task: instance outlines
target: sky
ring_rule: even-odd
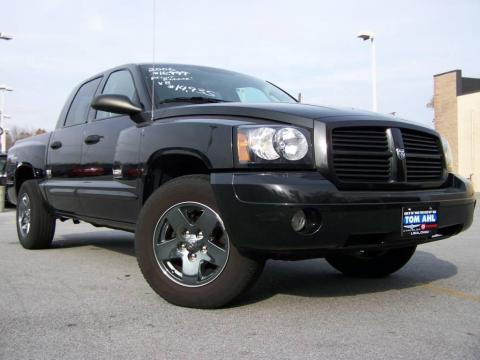
[[[378,77],[378,111],[382,113],[396,112],[398,116],[431,126],[434,112],[426,107],[433,94],[433,74],[461,68],[465,77],[480,77],[480,0],[378,1],[250,0],[235,1],[219,0],[156,0],[155,61],[213,66],[246,73],[273,82],[294,95],[301,92],[303,103],[371,109],[371,61],[370,44],[355,37],[361,30],[370,30],[376,33]],[[29,129],[42,128],[52,130],[65,100],[79,82],[110,67],[133,62],[151,62],[153,57],[153,0],[62,1],[58,0],[26,1],[0,0],[0,31],[13,36],[11,41],[0,40],[0,83],[12,87],[14,91],[6,94],[5,113],[13,117],[6,121],[7,128],[15,125]]]

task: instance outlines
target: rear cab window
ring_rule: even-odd
[[[64,127],[73,126],[86,123],[88,119],[89,110],[94,96],[100,83],[102,78],[101,77],[90,81],[82,85],[77,92],[71,104],[65,120]]]

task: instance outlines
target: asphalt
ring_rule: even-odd
[[[450,239],[421,246],[407,266],[390,278],[369,280],[352,279],[339,274],[323,260],[292,262],[270,261],[256,286],[242,299],[232,306],[219,310],[198,310],[175,307],[154,294],[142,277],[135,260],[132,235],[124,232],[97,229],[87,224],[74,225],[70,223],[59,224],[53,247],[47,250],[26,251],[17,243],[14,221],[14,212],[0,213],[0,359],[255,359],[480,359],[480,260],[479,215],[469,231]]]

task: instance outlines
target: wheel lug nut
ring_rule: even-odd
[[[202,251],[203,253],[207,253],[207,246],[205,245],[203,246],[202,247]]]
[[[179,247],[182,251],[183,250],[186,248],[186,245],[183,243],[181,243]]]
[[[197,255],[193,253],[189,256],[190,261],[194,261],[197,257]]]

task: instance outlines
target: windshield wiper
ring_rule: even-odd
[[[159,102],[159,104],[168,103],[179,102],[183,102],[204,103],[212,103],[227,102],[229,101],[214,98],[200,97],[174,97],[176,98],[171,98],[165,99]]]

